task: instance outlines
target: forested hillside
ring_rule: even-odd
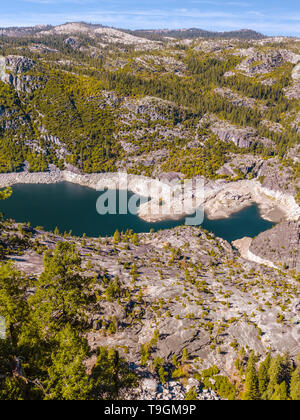
[[[168,29],[162,30],[137,30],[128,32],[133,34],[137,36],[141,36],[150,39],[155,39],[160,40],[166,37],[171,37],[177,39],[192,39],[202,37],[200,38],[217,39],[232,39],[247,40],[260,39],[267,38],[262,34],[252,30],[244,29],[235,31],[221,32],[216,32],[204,30],[196,28],[191,28],[187,29],[169,30]]]
[[[260,175],[249,171],[242,176],[240,168],[234,174],[224,173],[222,168],[225,163],[235,163],[233,158],[251,153],[257,160],[263,159],[271,163],[279,159],[282,166],[291,169],[290,179],[294,186],[299,163],[295,157],[298,153],[300,117],[298,63],[300,59],[298,40],[289,38],[253,40],[209,40],[198,38],[191,40],[150,40],[98,25],[68,24],[56,28],[46,27],[30,33],[6,31],[0,43],[3,68],[0,85],[0,162],[1,172],[18,171],[26,168],[32,171],[46,171],[51,164],[63,169],[71,164],[86,173],[114,171],[122,169],[138,174],[155,175],[164,171],[177,171],[188,177],[202,175],[208,178],[234,178],[238,176],[255,178]]]

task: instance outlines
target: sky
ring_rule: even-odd
[[[245,28],[256,30],[267,35],[279,35],[300,36],[300,0],[151,0],[8,0],[0,0],[0,27],[19,26],[31,26],[39,24],[47,24],[58,25],[66,22],[81,21],[128,29],[156,29],[165,28],[174,29],[195,27],[208,30],[220,31],[235,30]]]

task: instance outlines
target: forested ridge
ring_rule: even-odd
[[[127,31],[133,34],[139,36],[145,37],[149,39],[160,40],[166,37],[171,37],[179,39],[191,39],[200,37],[204,38],[213,39],[232,39],[236,38],[240,40],[243,39],[262,39],[266,37],[264,35],[255,31],[245,29],[243,30],[223,32],[218,32],[208,31],[196,28],[190,28],[192,29],[170,30],[143,30]]]
[[[218,178],[217,170],[221,167],[221,163],[216,165],[220,152],[228,161],[228,152],[243,154],[250,152],[259,157],[270,158],[278,156],[283,161],[291,148],[299,143],[299,134],[291,116],[299,112],[299,101],[287,98],[285,91],[294,83],[291,77],[293,65],[285,60],[270,68],[269,73],[264,72],[262,81],[258,76],[250,77],[235,70],[244,60],[235,52],[242,48],[250,48],[246,41],[235,41],[234,48],[221,50],[216,53],[199,51],[193,43],[191,47],[179,43],[162,43],[159,49],[144,52],[119,44],[109,44],[102,49],[97,45],[102,39],[78,34],[73,38],[61,35],[20,38],[3,36],[0,46],[0,54],[5,57],[12,55],[23,56],[33,61],[28,68],[16,73],[14,83],[0,82],[0,91],[2,108],[0,156],[2,172],[21,170],[26,161],[30,171],[45,171],[51,163],[62,169],[68,164],[76,166],[84,172],[101,172],[114,171],[127,165],[128,159],[143,155],[147,146],[148,153],[160,149],[168,149],[170,169],[177,167],[175,159],[197,137],[206,150],[195,152],[205,155],[204,167],[214,166],[214,173],[209,170],[186,170],[184,166],[177,169],[186,174],[190,173]],[[198,132],[199,122],[207,114],[215,116],[237,128],[253,129],[256,133],[250,147],[233,149],[228,140],[225,149],[217,140],[205,143],[211,132]],[[242,105],[218,93],[217,89],[229,89],[235,94],[252,101],[251,105]],[[138,164],[129,171],[151,174],[151,168]],[[261,54],[276,54],[277,48],[267,46],[258,48]],[[122,148],[121,141],[129,142],[135,151],[129,153]],[[161,142],[159,133],[163,127],[171,134]],[[161,101],[154,112],[150,97]],[[137,138],[137,129],[144,132],[142,145]],[[136,109],[129,113],[128,102],[136,104]],[[142,97],[145,110],[138,111]],[[280,130],[272,129],[272,125],[280,124]],[[275,82],[265,84],[267,76]],[[189,165],[194,168],[195,162],[190,158]]]

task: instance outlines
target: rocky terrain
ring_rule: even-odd
[[[210,389],[204,389],[199,385],[199,381],[191,378],[187,381],[187,385],[183,387],[182,383],[173,381],[167,383],[163,385],[155,379],[145,379],[141,382],[139,391],[126,396],[128,399],[133,398],[137,400],[142,400],[151,401],[156,400],[160,401],[176,400],[178,401],[183,400],[187,392],[192,388],[196,389],[198,396],[197,400],[204,401],[217,401],[222,399],[216,392]]]
[[[299,222],[284,222],[279,224],[271,230],[263,233],[253,240],[249,249],[250,253],[257,255],[279,267],[286,267],[299,273],[300,267],[300,245],[299,247],[300,235]]]
[[[207,126],[209,123],[210,128],[213,133],[219,137],[219,139],[225,142],[233,142],[237,147],[242,148],[249,149],[253,144],[261,143],[267,146],[272,148],[274,146],[273,142],[269,139],[265,138],[258,138],[257,131],[251,127],[240,128],[222,120],[216,118],[215,116],[205,115],[200,122],[200,127],[204,124]],[[240,101],[238,105],[240,106]]]
[[[299,259],[297,254],[289,254],[289,264],[283,264],[279,270],[244,260],[230,244],[199,228],[181,227],[171,230],[135,236],[129,233],[116,238],[83,239],[71,237],[65,234],[63,241],[75,243],[82,257],[85,274],[95,276],[94,290],[98,297],[97,302],[89,314],[89,330],[87,337],[92,350],[102,346],[116,347],[141,379],[138,394],[127,394],[125,398],[156,399],[182,399],[191,387],[196,388],[199,399],[219,399],[213,388],[215,381],[211,380],[211,390],[201,387],[199,380],[192,379],[195,374],[214,365],[220,369],[220,374],[233,379],[236,373],[235,362],[240,349],[253,350],[262,357],[270,350],[281,353],[288,352],[294,358],[299,352],[299,287],[295,270]],[[47,249],[54,249],[58,240],[63,240],[60,235],[36,230],[31,233],[31,246],[18,254],[9,256],[17,268],[34,278],[43,271],[43,252]],[[172,379],[165,384],[155,375],[154,362],[162,359],[166,367],[175,364],[180,380]],[[283,243],[291,248],[300,237],[295,224],[289,223],[291,233],[285,234]],[[266,233],[254,241],[254,253],[259,246],[259,252],[263,257],[269,245],[265,242]],[[1,234],[13,238],[16,227],[10,227],[8,232]],[[88,362],[89,367],[94,365],[94,355]],[[278,250],[283,256],[285,251]]]
[[[1,106],[0,123],[6,139],[16,145],[18,158],[9,157],[6,146],[1,149],[3,173],[13,168],[21,169],[29,159],[33,172],[53,164],[60,167],[71,164],[86,172],[105,172],[112,169],[151,176],[173,171],[192,178],[184,159],[178,165],[173,157],[179,150],[185,149],[188,162],[199,153],[203,145],[211,150],[210,137],[225,143],[223,154],[227,170],[222,171],[220,163],[210,175],[206,168],[196,171],[198,175],[234,178],[241,173],[246,177],[262,177],[267,187],[280,183],[279,189],[290,188],[296,196],[295,173],[298,168],[285,162],[289,159],[297,159],[288,149],[299,142],[297,89],[298,84],[299,40],[291,38],[248,39],[243,45],[238,38],[213,40],[197,38],[183,40],[163,38],[158,41],[99,25],[71,23],[54,27],[39,27],[26,30],[7,29],[0,45],[2,51],[0,80],[12,90],[3,93],[5,100]],[[288,178],[279,176],[270,182],[265,174],[267,162],[259,175],[257,170],[262,157],[271,159],[279,155],[282,166],[289,167]],[[203,88],[184,98],[172,91],[173,85],[187,92],[189,79],[192,86],[200,76]],[[238,164],[245,153],[256,160],[255,170],[244,171]],[[73,92],[69,97],[67,84],[80,86],[81,92],[88,92],[84,101]],[[85,147],[95,157],[86,154],[82,161],[80,154],[81,132],[86,133]],[[49,69],[54,67],[61,84],[53,84],[54,76]],[[206,98],[204,104],[193,104],[194,96]],[[106,146],[101,143],[99,151],[95,138],[106,138]],[[160,86],[147,86],[147,80],[156,80]],[[21,46],[16,48],[11,44],[16,37]],[[47,98],[53,98],[53,109],[47,105]],[[62,112],[67,116],[62,124],[58,119]],[[104,124],[97,126],[99,120],[108,121],[109,128]],[[60,85],[64,91],[63,95],[55,91]],[[109,157],[105,160],[102,156],[109,148]],[[232,162],[236,172],[228,170]],[[140,51],[124,50],[129,46]],[[42,165],[33,164],[39,159],[43,161]],[[93,109],[92,115],[86,115],[88,109]],[[35,40],[27,38],[28,32]],[[88,128],[92,118],[93,128]],[[280,112],[282,105],[287,111]]]

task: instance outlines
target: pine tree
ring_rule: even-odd
[[[261,364],[259,368],[258,373],[259,391],[260,395],[263,395],[267,389],[269,382],[270,378],[268,373],[270,368],[271,359],[271,355],[269,353],[266,358]]]
[[[178,363],[177,357],[174,353],[174,355],[172,359],[172,365],[175,367],[177,367]]]
[[[245,384],[245,391],[243,395],[243,399],[246,400],[258,400],[260,396],[259,395],[258,384],[258,380],[256,368],[256,359],[254,353],[252,352],[249,358],[249,359],[246,371]]]
[[[273,400],[284,401],[288,399],[288,392],[287,385],[285,381],[283,381],[280,385],[278,384],[275,385],[274,392],[271,398],[271,400]]]
[[[166,371],[165,370],[163,365],[158,369],[158,373],[159,377],[161,383],[164,384],[166,383],[166,377],[168,376],[168,372]]]
[[[12,194],[12,190],[11,187],[8,187],[2,190],[0,190],[0,200],[4,200],[8,199],[11,195]]]
[[[293,373],[291,379],[290,389],[290,393],[291,399],[295,401],[299,401],[300,399],[300,366],[298,366]]]
[[[54,251],[46,254],[44,258],[44,271],[41,275],[38,281],[35,295],[31,297],[30,301],[37,324],[40,325],[40,330],[45,332],[45,328],[53,327],[55,329],[59,328],[58,319],[60,323],[71,323],[84,317],[84,311],[89,299],[84,291],[88,289],[91,280],[80,275],[81,267],[81,258],[75,246],[66,242],[59,242]]]
[[[92,395],[93,399],[98,400],[106,398],[112,399],[116,399],[120,397],[120,393],[125,390],[136,387],[138,383],[136,374],[131,370],[130,370],[126,361],[122,359],[117,351],[113,349],[109,350],[103,346],[98,349],[98,355],[96,364],[93,369],[91,377],[93,386]]]
[[[26,297],[26,291],[30,281],[17,270],[13,266],[11,263],[0,263],[0,313],[3,318],[4,316],[7,331],[6,332],[13,346],[16,347],[18,342],[18,338],[22,325],[27,322],[29,313],[29,308]]]
[[[187,349],[186,348],[183,350],[182,357],[182,362],[183,364],[188,361],[189,357],[189,354]]]
[[[197,392],[195,387],[191,387],[187,392],[185,395],[185,400],[190,401],[188,400],[194,401],[198,399],[198,397]]]
[[[282,356],[278,355],[273,359],[271,360],[269,372],[268,372],[270,379],[268,387],[264,395],[264,399],[271,400],[274,395],[282,395],[284,386],[281,383],[285,382],[287,389],[288,394],[288,387],[290,382],[291,372],[291,363],[290,359],[288,355]],[[282,387],[278,389],[277,385]]]
[[[114,236],[113,241],[115,245],[116,243],[116,245],[120,242],[121,238],[121,237],[120,233],[117,229],[114,234]]]
[[[134,233],[132,239],[132,241],[133,245],[137,246],[139,245],[139,241],[138,236],[136,233]]]
[[[22,400],[29,399],[27,389],[26,383],[21,379],[17,378],[8,377],[4,380],[0,380],[0,400],[7,401],[17,401]]]
[[[86,341],[79,337],[77,333],[72,329],[70,325],[66,325],[55,337],[57,344],[51,356],[51,365],[48,369],[48,377],[45,383],[46,399],[53,400],[86,400],[91,392],[91,385],[83,362],[88,357],[88,346]]]

